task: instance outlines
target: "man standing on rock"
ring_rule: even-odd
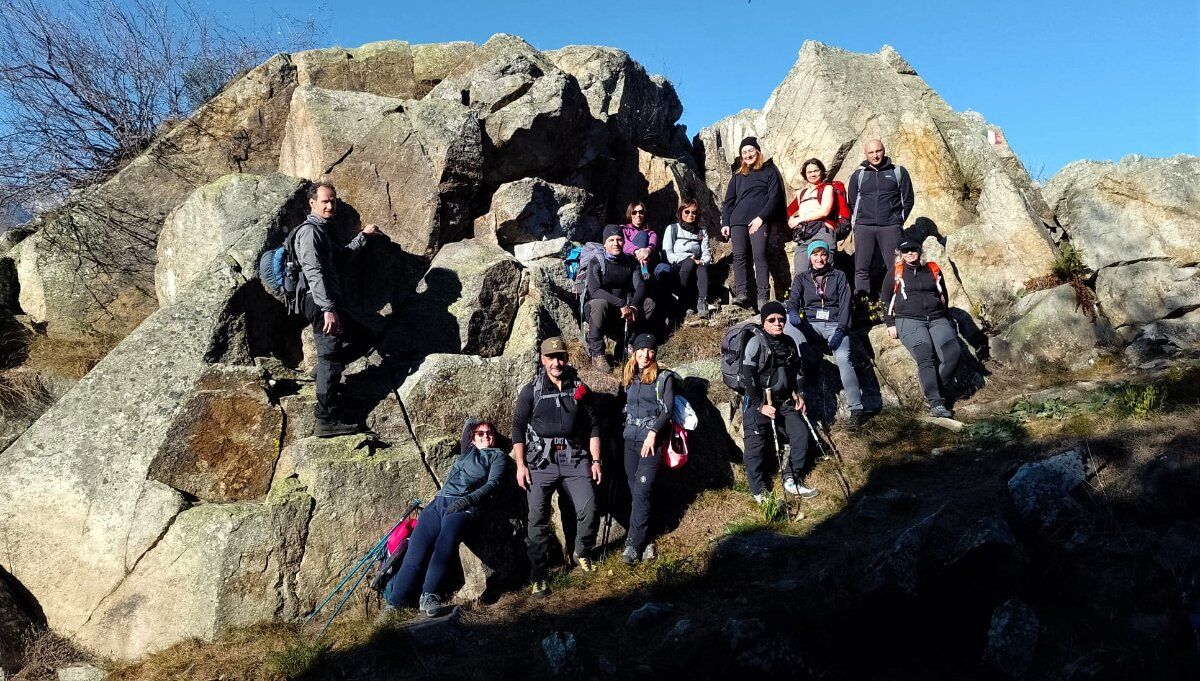
[[[871,290],[871,268],[876,252],[882,256],[885,271],[892,266],[896,248],[901,239],[902,227],[912,210],[914,203],[914,192],[909,175],[903,166],[895,165],[886,153],[881,139],[869,139],[864,146],[865,159],[851,176],[847,190],[847,199],[852,209],[851,218],[854,232],[855,292],[858,297],[878,298],[880,292]]]
[[[338,204],[335,187],[327,182],[316,182],[307,191],[310,213],[296,231],[294,239],[296,258],[301,270],[299,288],[301,310],[312,327],[317,352],[315,424],[314,434],[319,437],[330,437],[366,431],[363,423],[349,421],[338,404],[337,393],[346,364],[364,355],[370,346],[370,333],[348,314],[340,273],[348,264],[349,257],[364,246],[368,236],[381,234],[375,224],[368,224],[344,247],[332,235],[331,222]]]
[[[588,352],[595,369],[608,373],[610,367],[604,353],[604,331],[620,325],[632,325],[634,331],[638,330],[640,316],[644,325],[648,325],[657,315],[655,302],[647,294],[647,286],[639,264],[632,256],[623,252],[624,240],[620,227],[610,224],[603,232],[604,261],[591,266],[586,273],[586,290],[585,317],[588,323],[586,337]],[[624,333],[620,343],[629,342]]]
[[[547,562],[550,502],[553,491],[561,486],[569,496],[576,511],[574,559],[579,568],[586,572],[596,571],[591,556],[597,533],[597,518],[593,483],[599,485],[601,478],[599,423],[595,415],[587,386],[580,380],[575,370],[567,364],[567,349],[561,336],[544,340],[540,347],[540,361],[542,368],[531,382],[522,388],[516,400],[512,432],[513,452],[517,467],[517,483],[528,494],[528,555],[532,568],[532,595],[539,598],[548,594]]]

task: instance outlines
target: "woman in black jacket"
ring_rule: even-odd
[[[652,334],[645,333],[637,336],[633,344],[634,351],[624,370],[623,383],[625,396],[624,463],[632,498],[632,504],[626,545],[621,557],[623,562],[632,565],[644,559],[649,560],[654,554],[653,544],[646,541],[652,488],[669,438],[672,412],[675,396],[673,381],[670,373],[660,367],[656,360],[657,341]]]
[[[861,389],[851,358],[850,340],[847,335],[850,327],[851,291],[845,274],[832,266],[830,246],[821,239],[809,244],[806,250],[810,267],[798,273],[793,280],[789,299],[786,305],[790,322],[786,331],[801,347],[807,343],[811,349],[816,349],[818,358],[827,351],[834,355],[850,412],[849,425],[855,428],[866,421],[863,405]]]
[[[783,202],[784,192],[782,179],[772,160],[764,159],[756,137],[746,137],[740,144],[740,162],[729,183],[723,205],[721,233],[723,237],[732,239],[733,250],[734,292],[733,304],[748,306],[750,302],[748,289],[749,259],[753,264],[758,307],[770,300],[770,287],[767,251],[770,224],[782,222],[785,211]]]
[[[384,593],[388,606],[400,608],[413,596],[419,579],[424,576],[418,607],[429,617],[443,613],[444,607],[438,591],[448,566],[457,555],[464,528],[477,515],[479,504],[499,487],[509,457],[493,446],[498,434],[493,422],[470,419],[465,424],[461,438],[461,453],[452,466],[441,489],[434,498],[421,512],[400,568]]]
[[[906,239],[899,244],[896,266],[885,275],[881,292],[881,302],[885,310],[884,319],[889,336],[902,342],[917,363],[919,380],[933,416],[951,418],[953,413],[946,407],[942,391],[954,375],[960,356],[960,348],[956,330],[948,315],[948,292],[943,278],[935,263],[926,263],[922,257],[920,241]]]

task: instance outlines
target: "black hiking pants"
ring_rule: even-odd
[[[619,345],[631,342],[635,334],[644,330],[652,333],[657,320],[660,307],[652,297],[647,296],[644,300],[636,322],[630,324],[629,334],[628,338],[620,338],[624,334],[625,322],[620,319],[620,307],[599,298],[592,298],[585,303],[584,311],[588,326],[586,334],[586,342],[589,356],[604,356],[604,339],[606,334],[619,339],[615,354],[619,355],[623,349]]]
[[[697,264],[691,257],[670,266],[677,284],[677,293],[682,309],[699,309],[698,305],[708,300],[708,264]]]
[[[732,267],[734,274],[734,297],[739,298],[749,298],[749,280],[752,267],[755,286],[755,300],[760,304],[770,300],[770,281],[767,250],[770,224],[763,224],[754,234],[750,234],[747,225],[730,225],[730,236],[733,250]]]
[[[930,407],[945,406],[940,386],[947,385],[955,373],[961,353],[957,332],[949,318],[913,319],[899,317],[895,319],[898,338],[917,362],[918,376],[923,392]]]
[[[789,398],[785,403],[778,405],[776,418],[774,422],[759,411],[746,408],[743,414],[744,445],[743,459],[751,494],[757,495],[771,489],[767,472],[777,467],[775,446],[776,436],[772,429],[782,430],[788,443],[789,455],[784,461],[783,477],[792,477],[798,484],[802,482],[808,447],[808,431],[801,415],[796,410],[793,401]],[[783,444],[784,436],[778,435],[779,443]]]
[[[651,499],[652,489],[661,464],[664,448],[660,445],[655,447],[653,455],[648,457],[641,457],[641,450],[648,432],[647,428],[626,428],[624,442],[624,464],[632,499],[626,544],[635,548],[640,553],[646,545],[651,507]]]
[[[302,307],[305,317],[310,323],[313,331],[317,354],[316,381],[316,403],[313,413],[318,420],[327,422],[342,418],[337,399],[342,376],[346,365],[365,355],[370,349],[371,337],[368,331],[347,314],[338,312],[339,330],[338,334],[325,334],[323,312],[314,304],[312,296],[308,293],[303,300]]]
[[[895,256],[895,251],[902,237],[902,225],[879,226],[869,225],[854,225],[854,263],[855,267],[854,288],[856,293],[867,292],[876,300],[879,296],[879,291],[871,291],[871,267],[877,251],[881,255],[885,271],[892,266]]]
[[[590,469],[591,465],[587,455],[578,456],[570,450],[563,450],[551,455],[549,465],[540,469],[530,466],[531,483],[528,490],[527,547],[533,581],[545,579],[547,574],[547,558],[550,533],[550,504],[553,492],[561,488],[568,495],[576,513],[575,542],[573,556],[589,556],[595,544],[598,526],[594,491]]]

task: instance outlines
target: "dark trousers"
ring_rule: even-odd
[[[576,527],[574,555],[588,555],[595,544],[597,532],[597,518],[594,491],[590,470],[590,462],[587,457],[576,457],[567,450],[554,455],[548,466],[539,470],[530,465],[531,483],[528,491],[527,546],[533,580],[545,579],[547,570],[547,556],[550,533],[550,503],[553,491],[562,488],[569,497],[576,512]]]
[[[318,420],[327,421],[338,419],[337,396],[345,366],[366,354],[370,348],[370,333],[346,313],[337,313],[340,329],[336,335],[325,334],[323,312],[316,306],[310,293],[303,298],[302,309],[312,328],[317,352],[316,383],[316,403],[314,407],[314,414]]]
[[[878,292],[871,292],[871,268],[876,252],[881,255],[885,271],[894,264],[895,252],[903,234],[901,225],[878,226],[868,225],[854,225],[855,251],[854,255],[855,275],[854,287],[855,292],[867,292],[878,298]]]
[[[663,450],[661,446],[655,446],[653,456],[641,457],[640,452],[648,430],[642,428],[627,430],[624,442],[624,464],[632,499],[629,525],[626,544],[635,547],[639,552],[645,547],[651,509],[651,500],[652,488],[660,466]]]
[[[939,378],[943,387],[954,376],[961,352],[957,334],[953,323],[945,317],[926,320],[896,318],[897,335],[917,363],[918,377],[924,394],[930,407],[945,406],[939,384]]]
[[[739,298],[748,297],[748,280],[752,264],[756,290],[756,302],[763,302],[770,299],[770,283],[767,252],[770,225],[764,224],[751,236],[747,225],[734,225],[729,228],[733,251],[732,266],[734,274],[734,295]]]
[[[620,307],[598,298],[592,298],[586,302],[584,312],[587,322],[586,342],[589,356],[602,356],[604,352],[604,338],[606,333],[619,337],[624,334],[624,323],[620,317]],[[633,335],[639,331],[652,329],[658,320],[659,306],[652,297],[648,296],[644,299],[637,321],[631,325],[629,338],[621,338],[618,342],[623,344],[631,341]]]
[[[807,248],[813,242],[818,240],[823,241],[829,246],[829,253],[830,259],[832,262],[833,254],[837,247],[835,236],[832,230],[826,229],[821,229],[809,238],[797,243],[793,258],[793,274],[798,276],[801,272],[808,271],[811,267],[811,262],[807,254]]]
[[[385,594],[388,603],[396,607],[401,607],[415,596],[415,586],[424,573],[422,593],[437,593],[449,565],[456,555],[462,534],[468,522],[474,517],[476,510],[472,508],[455,513],[447,513],[447,507],[457,499],[439,495],[421,511],[399,570],[387,587]]]
[[[787,401],[777,407],[777,415],[774,423],[758,410],[745,409],[743,413],[744,446],[743,459],[751,493],[757,495],[770,488],[767,472],[774,467],[770,457],[776,455],[775,446],[777,435],[772,429],[782,427],[788,442],[789,456],[784,462],[783,475],[801,482],[808,448],[808,431],[801,415],[795,409],[790,395]]]
[[[685,309],[698,309],[698,305],[707,301],[708,297],[708,266],[704,264],[698,264],[690,257],[681,262],[671,265],[671,269],[677,284],[677,292],[681,306]]]

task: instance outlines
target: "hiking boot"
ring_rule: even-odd
[[[787,478],[784,483],[784,488],[788,493],[803,499],[810,499],[815,497],[819,494],[816,490],[797,483],[791,478]]]
[[[591,362],[594,369],[606,373],[611,370],[608,360],[602,355],[596,355],[591,357]]]
[[[357,423],[350,423],[337,420],[325,420],[317,419],[313,433],[315,437],[326,438],[362,433],[367,431],[364,425]]]
[[[690,307],[685,310],[684,317],[689,317],[695,315],[698,311],[694,308],[690,308]]]
[[[753,494],[754,501],[761,506],[763,504],[765,497],[763,493]]]
[[[706,302],[703,302],[698,305],[698,309],[697,313],[699,318],[705,320],[709,319],[711,315],[711,310]]]
[[[857,428],[867,423],[868,417],[863,410],[852,410],[847,421],[848,428]]]
[[[419,601],[419,610],[428,617],[436,617],[443,614],[445,607],[440,597],[436,594],[427,592],[421,594]]]
[[[748,308],[750,307],[750,300],[748,296],[738,296],[731,299],[730,303],[733,305]]]
[[[952,419],[953,417],[953,413],[943,405],[938,405],[930,408],[930,413],[932,417]]]
[[[632,566],[636,565],[640,559],[640,555],[634,546],[627,545],[624,549],[620,557],[622,562],[627,565]]]
[[[578,567],[584,572],[589,573],[594,572],[598,569],[594,561],[589,557],[581,555],[576,555],[575,560]]]
[[[530,592],[532,597],[539,598],[544,598],[548,596],[550,592],[549,582],[545,579],[537,579],[532,582]]]
[[[650,541],[645,547],[642,553],[641,558],[643,562],[653,561],[656,557],[656,544]]]

